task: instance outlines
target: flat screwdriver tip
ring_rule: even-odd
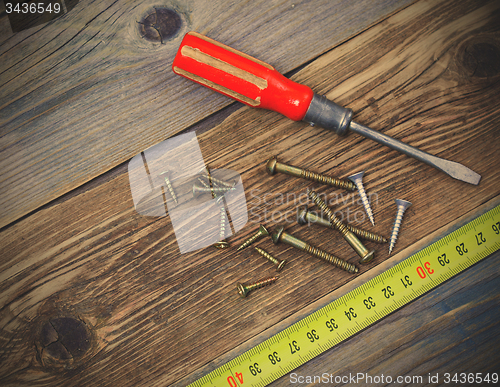
[[[386,135],[353,121],[350,122],[350,130],[365,137],[405,154],[429,165],[441,171],[458,180],[478,186],[481,176],[470,169],[459,163],[437,157]]]

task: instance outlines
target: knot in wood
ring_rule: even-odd
[[[69,317],[61,317],[57,318],[53,318],[43,325],[40,334],[40,343],[42,346],[43,357],[50,356],[53,360],[63,362],[75,360],[81,357],[87,352],[91,345],[91,337],[86,325],[82,321]]]
[[[180,30],[182,24],[182,20],[179,14],[174,10],[167,8],[154,8],[153,12],[149,12],[138,22],[139,28],[139,32],[143,38],[149,41],[157,43],[162,43],[175,37]]]
[[[500,72],[500,47],[497,45],[490,42],[481,42],[476,40],[472,40],[466,45],[462,54],[462,64],[466,70],[470,77],[486,78],[490,78],[499,74]]]

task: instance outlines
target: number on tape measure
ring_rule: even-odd
[[[323,352],[341,342],[391,313],[479,261],[500,248],[500,205],[498,206],[359,287],[327,305],[310,315],[191,384],[190,387],[220,386],[239,387],[265,386]]]

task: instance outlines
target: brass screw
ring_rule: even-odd
[[[209,182],[211,181],[214,186],[220,186],[230,188],[234,187],[235,183],[236,182],[227,182],[213,177],[213,176],[205,174],[202,174],[200,178],[203,177],[209,180]]]
[[[225,238],[225,225],[226,215],[224,203],[222,197],[217,198],[217,202],[220,206],[220,241],[215,243],[214,246],[215,247],[219,249],[224,249],[228,247],[229,247],[229,243],[224,240]]]
[[[297,216],[297,222],[302,225],[309,223],[314,223],[322,226],[331,228],[335,228],[332,223],[328,220],[315,213],[309,211],[307,207],[303,207],[298,209]],[[378,243],[386,243],[389,241],[387,239],[380,235],[346,224],[346,227],[354,234],[361,238],[372,241]]]
[[[397,207],[397,212],[391,235],[389,250],[389,254],[391,254],[396,242],[400,227],[401,227],[402,220],[404,213],[407,208],[411,206],[411,202],[399,199],[395,199],[395,200]]]
[[[267,161],[266,169],[269,175],[273,175],[277,172],[283,173],[308,180],[314,181],[319,183],[353,191],[356,190],[356,186],[351,181],[339,179],[332,177],[319,174],[303,169],[299,168],[289,165],[278,162],[276,157],[272,157]]]
[[[261,224],[257,232],[252,236],[248,239],[241,245],[237,248],[237,251],[241,250],[247,247],[261,237],[269,235],[269,233],[267,229],[262,225]]]
[[[281,271],[286,264],[287,260],[279,260],[275,258],[270,254],[264,250],[258,247],[255,247],[255,250],[261,255],[277,266],[276,269],[277,272]]]
[[[224,249],[230,246],[228,242],[224,241],[218,241],[220,242],[216,242],[213,246],[217,248],[222,250],[223,249]]]
[[[211,174],[210,170],[208,165],[202,168],[199,173],[202,176],[199,178],[201,181],[201,177],[203,177],[207,179],[210,185],[215,187],[216,185],[223,186],[230,188],[234,186],[236,182],[228,182],[214,178]]]
[[[165,183],[169,191],[169,192],[173,199],[176,204],[178,204],[177,198],[174,191],[168,176],[169,175],[169,171],[167,171],[160,173],[159,176],[163,176],[164,178]]]
[[[192,188],[193,196],[195,197],[199,196],[201,193],[210,192],[212,193],[212,197],[216,196],[218,194],[224,194],[229,191],[234,190],[235,190],[235,187],[214,187],[212,188],[204,186],[203,185],[194,183],[196,184],[193,184],[193,190]]]
[[[241,298],[245,298],[250,291],[264,287],[273,283],[280,277],[277,276],[269,278],[260,280],[254,283],[248,284],[237,283],[237,289],[239,294]]]
[[[364,264],[369,262],[374,258],[375,250],[369,251],[359,240],[333,213],[328,207],[324,201],[312,190],[308,190],[308,195],[321,210],[326,214],[330,221],[337,230],[341,233],[344,238],[351,246],[357,253],[361,258],[360,263]]]
[[[363,186],[362,179],[364,173],[363,171],[358,173],[357,173],[350,176],[347,178],[350,180],[356,185],[357,189],[362,201],[362,203],[369,218],[373,226],[374,224],[374,219],[370,204]]]
[[[212,188],[213,188],[209,166],[205,166],[200,170],[200,174],[203,171],[205,171],[205,175],[204,175],[208,180],[208,185],[202,182],[200,178],[198,178],[198,181],[204,185],[205,187],[210,189],[211,195],[213,199],[217,197],[216,196]],[[193,195],[194,197],[194,193],[193,191]]]
[[[283,242],[299,249],[313,255],[338,267],[342,269],[351,273],[356,273],[360,270],[356,266],[344,260],[326,252],[318,248],[312,246],[288,233],[284,232],[284,226],[279,226],[272,235],[272,239],[275,244],[278,244],[279,242]]]
[[[204,186],[202,187],[208,188],[206,189],[210,189],[209,183],[208,185],[201,177],[197,177],[199,178],[197,179],[200,184]]]

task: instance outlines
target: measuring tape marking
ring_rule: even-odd
[[[475,219],[341,297],[333,301],[253,348],[191,384],[191,387],[219,386],[240,387],[264,386],[293,370],[320,354],[351,337],[463,271],[500,248],[500,205]]]

